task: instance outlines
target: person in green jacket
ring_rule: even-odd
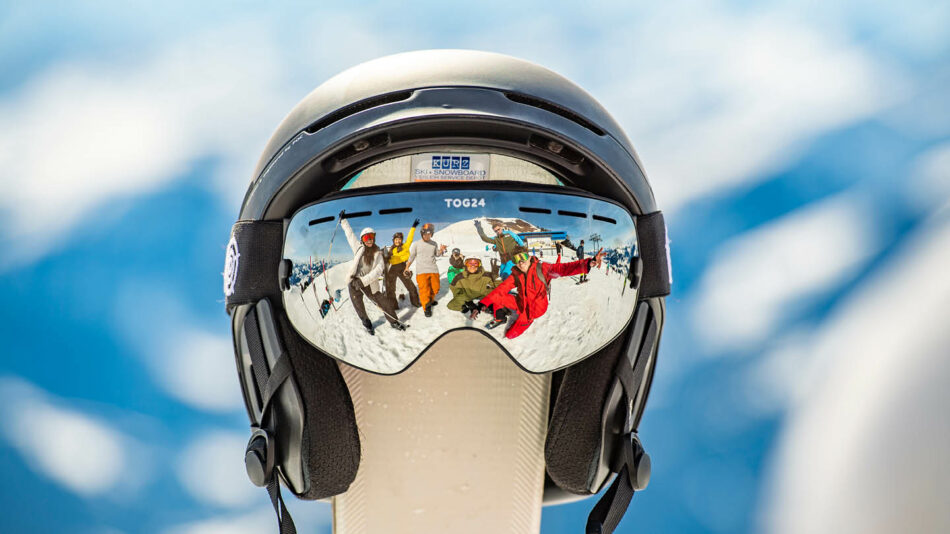
[[[526,251],[525,243],[518,235],[505,228],[503,223],[496,221],[492,223],[493,238],[485,234],[480,222],[477,218],[474,223],[479,236],[483,242],[488,243],[494,246],[499,256],[500,264],[500,271],[501,279],[504,280],[510,274],[514,264],[512,260],[515,254]]]
[[[385,249],[385,257],[387,261],[387,268],[385,278],[385,288],[387,297],[394,303],[397,279],[402,281],[408,291],[411,305],[418,308],[422,306],[417,288],[412,280],[411,273],[407,273],[405,267],[410,254],[410,249],[419,220],[417,218],[413,223],[409,232],[408,240],[403,244],[403,232],[396,232],[393,236],[393,245]]]
[[[450,286],[453,296],[447,307],[451,310],[467,313],[468,308],[475,306],[474,300],[482,298],[493,290],[500,281],[484,270],[478,258],[470,257],[465,260],[465,271],[455,276]]]

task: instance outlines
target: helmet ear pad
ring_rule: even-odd
[[[297,496],[303,499],[313,500],[325,498],[345,492],[356,477],[361,455],[361,450],[354,409],[351,397],[335,360],[310,345],[293,329],[285,313],[278,313],[279,321],[286,350],[293,366],[296,384],[304,405],[304,428],[301,453],[306,475],[310,479],[307,491]]]
[[[558,487],[575,494],[589,495],[596,492],[594,486],[602,448],[602,414],[618,360],[623,354],[626,338],[622,334],[597,353],[563,371],[557,391],[554,397],[545,445],[545,458],[547,473]]]

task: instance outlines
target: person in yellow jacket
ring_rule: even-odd
[[[413,223],[409,232],[408,240],[404,243],[402,231],[394,233],[392,239],[392,246],[386,248],[387,269],[385,277],[386,295],[394,303],[397,279],[402,281],[408,291],[411,304],[415,307],[422,307],[418,291],[412,280],[411,273],[406,271],[406,263],[409,257],[415,231],[420,219],[416,219]]]

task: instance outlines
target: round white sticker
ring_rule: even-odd
[[[223,288],[225,296],[228,297],[234,293],[238,269],[240,255],[235,237],[232,235],[227,247],[223,276]]]

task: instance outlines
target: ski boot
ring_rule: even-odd
[[[493,319],[486,324],[485,328],[490,330],[507,323],[510,313],[506,308],[502,308],[495,313]]]
[[[371,335],[375,335],[374,327],[373,326],[370,320],[367,318],[362,321],[362,323],[367,332]]]

